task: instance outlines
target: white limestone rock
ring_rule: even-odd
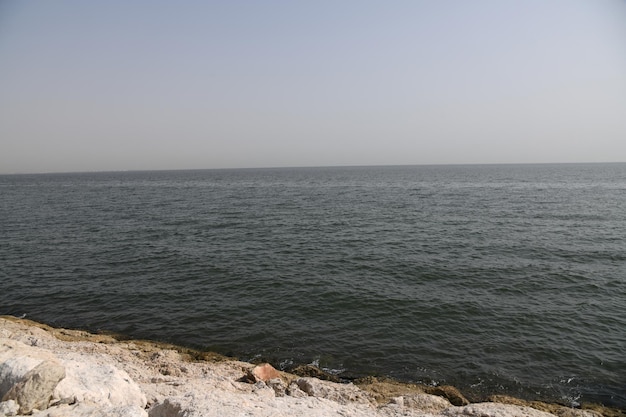
[[[87,402],[106,407],[123,406],[137,406],[143,409],[147,405],[146,397],[138,386],[129,376],[126,372],[111,365],[92,361],[88,356],[79,361],[66,359],[62,361],[66,371],[66,377],[57,386],[54,392],[54,397],[62,403],[69,404]]]
[[[429,413],[438,414],[448,408],[452,407],[452,404],[446,399],[442,397],[428,394],[417,393],[415,394],[407,395],[400,397],[401,401],[399,401],[403,407],[418,410]]]
[[[310,396],[327,399],[342,404],[352,403],[371,404],[373,401],[366,392],[351,384],[340,384],[309,377],[300,378],[295,381],[299,388]]]
[[[4,359],[0,358],[0,400],[17,384],[22,380],[27,373],[45,361],[37,358],[22,356],[17,356]]]
[[[14,340],[2,339],[0,343],[0,400],[4,401],[13,400],[18,406],[19,414],[28,414],[34,409],[46,409],[50,402],[53,392],[59,381],[65,377],[65,371],[63,367],[57,360],[55,355],[47,351]]]
[[[143,409],[137,406],[129,406],[107,407],[100,406],[87,403],[78,403],[80,404],[69,405],[65,404],[49,408],[48,410],[37,412],[32,414],[32,417],[148,417],[148,413]]]
[[[529,407],[506,404],[494,403],[488,402],[490,403],[476,403],[461,407],[452,407],[444,411],[444,414],[451,417],[536,417],[554,417],[554,415],[549,413],[537,410]]]
[[[27,345],[18,341],[7,339],[0,339],[0,399],[6,395],[12,388],[24,378],[27,373],[45,361],[59,364],[58,363],[56,356],[48,351]]]
[[[16,401],[12,400],[10,400],[6,401],[0,402],[0,417],[6,417],[13,416],[17,415],[17,414],[19,410],[19,406]]]
[[[2,401],[15,400],[19,405],[19,414],[28,414],[35,409],[44,409],[48,408],[53,391],[57,385],[65,376],[65,369],[57,363],[50,361],[44,361],[31,370],[3,396]]]

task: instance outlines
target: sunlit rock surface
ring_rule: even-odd
[[[109,336],[95,335],[86,332],[52,328],[33,322],[8,317],[0,319],[0,417],[27,414],[37,417],[72,417],[93,416],[134,417],[285,416],[393,417],[397,416],[446,417],[547,417],[551,416],[592,417],[601,415],[589,410],[577,410],[554,406],[554,414],[521,404],[485,403],[467,404],[465,398],[452,387],[426,392],[419,387],[399,384],[379,383],[374,379],[368,384],[357,386],[279,372],[269,365],[256,366],[210,354],[196,352],[174,346],[142,341],[118,341]]]

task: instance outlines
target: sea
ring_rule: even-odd
[[[626,409],[626,163],[587,164],[397,166],[106,172],[0,176],[0,314],[21,316],[55,326],[116,333],[218,352],[250,361],[268,361],[281,370],[310,363],[347,381],[366,375],[432,385],[454,385],[472,399],[500,394],[577,406],[586,401]]]

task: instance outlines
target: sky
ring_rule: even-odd
[[[626,162],[626,0],[421,0],[209,1],[0,1],[0,173],[362,165],[593,162]]]

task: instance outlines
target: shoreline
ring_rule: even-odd
[[[63,415],[98,415],[94,410],[104,415],[168,417],[223,415],[241,415],[243,409],[251,416],[280,415],[303,415],[440,416],[495,415],[548,417],[552,415],[563,417],[626,417],[626,411],[592,404],[582,404],[580,408],[572,408],[558,404],[524,400],[502,395],[494,395],[470,403],[456,387],[446,386],[435,387],[401,382],[386,378],[370,377],[360,378],[348,383],[340,383],[331,375],[310,365],[301,366],[288,372],[274,370],[273,378],[263,379],[254,375],[255,365],[212,352],[201,351],[168,343],[130,339],[118,334],[96,334],[81,330],[64,329],[13,316],[0,316],[0,377],[12,357],[8,353],[22,349],[31,357],[42,355],[65,366],[65,377],[58,381],[48,408],[32,414],[37,417]],[[134,395],[119,404],[98,400],[85,385],[69,401],[56,391],[71,379],[72,373],[68,364],[96,368],[101,374],[103,369],[125,373],[133,384]],[[0,417],[8,415],[6,409],[8,401],[0,402]],[[8,393],[0,392],[0,400],[5,400]],[[6,387],[8,382],[0,380],[0,387]]]

